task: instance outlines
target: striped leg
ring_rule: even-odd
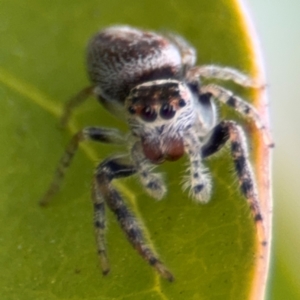
[[[105,243],[105,230],[106,226],[105,211],[105,204],[104,202],[105,200],[102,195],[98,190],[96,181],[93,182],[92,191],[92,197],[94,209],[94,222],[95,234],[96,238],[97,252],[99,256],[103,275],[107,275],[108,274],[110,269],[108,260],[107,255]]]
[[[86,127],[73,136],[63,155],[60,160],[51,183],[47,191],[43,197],[40,201],[40,204],[44,206],[48,204],[52,198],[59,190],[67,169],[70,165],[80,143],[85,140],[91,140],[104,143],[108,143],[119,144],[125,142],[121,135],[119,131],[115,129],[102,128],[98,127]]]
[[[207,142],[202,148],[202,157],[204,158],[216,153],[229,139],[231,146],[231,154],[234,162],[235,168],[239,181],[240,188],[242,193],[248,201],[256,225],[258,237],[261,245],[265,246],[266,242],[266,238],[258,196],[254,175],[249,160],[245,136],[243,130],[233,121],[223,121],[214,128],[209,140]]]
[[[264,85],[245,74],[235,69],[227,67],[223,67],[215,65],[206,65],[202,66],[198,66],[191,68],[188,72],[187,77],[193,81],[194,81],[200,77],[211,79],[230,80],[242,86],[249,87],[259,88],[263,88]]]
[[[65,127],[67,124],[70,118],[71,114],[74,109],[85,101],[89,96],[93,95],[94,87],[95,86],[91,86],[87,87],[82,90],[68,101],[66,103],[64,107],[63,113],[61,117],[60,122],[61,127]]]
[[[193,134],[186,132],[184,136],[184,143],[185,151],[188,155],[189,159],[189,175],[184,177],[183,188],[184,190],[189,188],[191,196],[197,201],[201,203],[206,203],[210,200],[211,192],[211,183],[210,178],[202,165],[201,148],[198,137]]]
[[[194,66],[194,65],[196,61],[196,50],[184,39],[180,36],[170,32],[166,32],[165,34],[168,39],[177,46],[180,51],[181,55],[181,60],[183,65],[185,69],[189,69]]]
[[[144,187],[148,193],[148,194],[157,199],[161,199],[166,193],[166,188],[161,175],[156,173],[152,173],[153,166],[145,156],[141,146],[140,142],[138,142],[133,146],[131,155],[141,182]]]
[[[240,97],[236,96],[230,91],[224,88],[214,84],[211,84],[201,87],[201,94],[210,94],[216,99],[222,103],[227,105],[233,108],[242,115],[252,119],[258,129],[258,130],[262,131],[265,142],[268,147],[273,147],[274,145],[271,138],[270,133],[262,121],[260,116],[256,109],[252,105],[248,103]]]
[[[164,265],[147,245],[141,229],[134,215],[127,207],[119,192],[112,186],[111,181],[117,178],[126,177],[136,173],[136,169],[133,165],[124,164],[119,158],[112,158],[106,160],[99,165],[96,171],[95,178],[94,189],[95,213],[95,224],[98,248],[101,262],[104,261],[104,267],[107,266],[107,262],[103,236],[104,226],[104,211],[102,208],[103,198],[111,210],[116,216],[119,223],[122,229],[126,235],[130,243],[147,262],[156,269],[159,274],[170,281],[173,281],[173,276]],[[105,267],[103,271],[105,274],[110,270]]]

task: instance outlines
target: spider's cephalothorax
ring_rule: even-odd
[[[81,141],[88,139],[104,143],[125,144],[130,140],[130,159],[126,160],[120,156],[113,156],[100,163],[96,169],[92,191],[97,247],[104,275],[110,271],[105,246],[105,204],[114,212],[129,241],[142,257],[164,277],[171,281],[173,276],[146,243],[141,228],[119,193],[111,184],[111,180],[137,174],[146,191],[158,200],[164,196],[166,188],[161,176],[153,171],[153,165],[162,163],[166,160],[174,161],[186,154],[189,160],[188,174],[185,178],[184,188],[189,188],[191,196],[197,201],[205,203],[209,200],[211,192],[210,178],[204,170],[203,161],[223,147],[226,142],[230,143],[232,156],[241,191],[249,203],[256,225],[260,244],[265,246],[265,236],[262,216],[254,177],[248,157],[245,135],[242,129],[236,122],[229,120],[218,123],[213,99],[231,107],[241,114],[251,119],[262,133],[267,145],[271,146],[271,139],[258,113],[254,107],[224,88],[215,84],[201,85],[200,78],[229,80],[246,87],[260,87],[254,80],[234,69],[212,65],[195,66],[196,58],[195,50],[182,37],[172,34],[164,36],[153,32],[144,31],[125,26],[117,26],[104,29],[93,37],[88,46],[87,59],[88,71],[92,85],[84,89],[67,103],[61,123],[66,124],[72,110],[90,95],[94,95],[110,112],[123,118],[128,124],[131,137],[126,139],[118,130],[100,127],[87,127],[77,133],[72,139],[59,163],[53,181],[40,204],[45,205],[58,190],[65,173]]]
[[[184,153],[184,135],[194,124],[196,120],[196,115],[194,109],[194,104],[196,100],[190,90],[185,84],[175,80],[167,79],[144,83],[133,88],[125,102],[125,106],[128,112],[128,121],[132,134],[140,139],[145,157],[154,164],[161,163],[165,160],[178,160]]]

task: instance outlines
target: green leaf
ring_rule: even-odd
[[[256,272],[256,234],[248,205],[240,194],[229,153],[224,152],[206,163],[212,174],[214,190],[211,200],[207,205],[198,205],[189,199],[187,193],[181,191],[180,184],[185,162],[168,163],[159,168],[165,175],[169,190],[166,198],[158,202],[147,196],[133,178],[116,183],[131,208],[140,218],[150,243],[176,277],[175,282],[170,283],[161,278],[136,253],[125,238],[112,214],[108,213],[108,225],[107,240],[111,270],[108,276],[102,277],[96,253],[92,220],[92,208],[89,189],[96,163],[114,151],[118,152],[122,149],[88,143],[81,147],[68,173],[62,189],[47,208],[42,208],[37,204],[50,182],[58,160],[71,136],[77,130],[87,125],[114,126],[126,132],[126,125],[112,117],[93,100],[85,104],[77,112],[66,132],[59,130],[57,125],[64,101],[88,84],[84,63],[85,45],[90,36],[100,28],[113,24],[124,24],[157,30],[166,29],[182,34],[198,49],[198,64],[217,64],[234,67],[254,75],[257,70],[251,38],[244,22],[243,15],[236,1],[205,0],[169,1],[128,1],[112,0],[105,3],[93,0],[84,2],[79,0],[45,1],[30,0],[26,1],[2,1],[0,16],[0,64],[1,132],[0,163],[1,168],[0,241],[0,293],[2,299],[56,299],[226,299],[249,299]],[[254,165],[258,167],[267,154],[262,149],[261,136],[247,123],[243,123],[251,133]],[[257,99],[257,94],[225,82],[225,86],[248,99]],[[268,178],[268,171],[257,168],[260,187],[265,190],[262,178]],[[235,118],[235,114],[222,108],[222,118]]]

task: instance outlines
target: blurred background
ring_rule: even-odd
[[[300,299],[300,240],[299,236],[300,218],[299,184],[300,174],[299,149],[300,145],[300,91],[299,87],[300,77],[300,20],[299,16],[300,6],[300,0],[279,1],[263,0],[247,0],[259,36],[267,73],[267,82],[269,86],[269,96],[272,128],[275,142],[273,170],[274,196],[274,249],[271,283],[270,299]]]

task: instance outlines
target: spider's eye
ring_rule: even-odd
[[[155,110],[150,106],[145,106],[141,111],[141,118],[145,121],[149,122],[153,122],[157,117],[157,114]]]
[[[131,114],[135,114],[136,113],[136,109],[132,106],[129,106],[128,108],[128,112]]]
[[[178,104],[180,107],[184,107],[186,105],[186,101],[184,99],[180,99],[178,103]]]
[[[174,109],[172,105],[167,104],[163,104],[160,110],[160,116],[164,119],[169,119],[173,118],[176,112]]]

